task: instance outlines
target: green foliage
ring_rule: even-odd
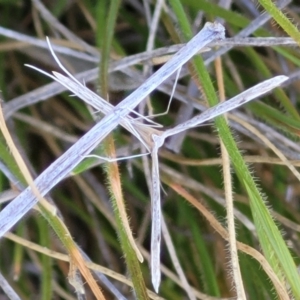
[[[256,254],[250,256],[239,248],[238,256],[243,286],[249,299],[287,299],[285,295],[300,300],[300,281],[297,266],[300,260],[299,243],[299,181],[274,153],[240,121],[241,115],[217,118],[207,126],[189,130],[178,154],[162,147],[159,154],[163,204],[162,211],[184,275],[197,298],[209,296],[221,298],[236,297],[229,252],[227,230],[228,217],[225,204],[220,141],[225,145],[232,165],[232,177],[237,241],[248,245]],[[151,235],[150,200],[147,177],[151,171],[151,163],[135,159],[118,162],[121,176],[110,164],[105,164],[104,171],[98,159],[89,157],[75,168],[69,178],[59,183],[51,195],[59,213],[55,216],[39,205],[39,213],[31,214],[16,225],[16,233],[25,240],[10,242],[7,237],[1,240],[1,253],[0,270],[11,286],[24,299],[31,299],[37,295],[42,299],[64,298],[75,295],[69,284],[68,264],[59,256],[52,257],[45,249],[70,254],[70,249],[79,247],[97,264],[110,270],[102,270],[115,288],[119,288],[126,298],[153,299],[150,271],[148,265]],[[122,67],[123,59],[143,51],[149,37],[152,17],[155,10],[155,0],[146,8],[138,1],[97,1],[85,0],[76,2],[60,1],[49,2],[47,8],[64,29],[36,10],[27,11],[21,1],[0,1],[1,8],[5,13],[1,20],[1,26],[41,40],[48,36],[67,51],[59,56],[65,66],[74,74],[98,67],[98,79],[87,82],[87,86],[115,105],[146,80],[140,66],[148,66],[153,73],[163,62],[155,65],[151,52],[137,64]],[[2,36],[0,40],[0,86],[4,97],[2,105],[4,112],[14,104],[26,109],[17,109],[7,124],[16,144],[26,163],[36,177],[70,146],[69,136],[80,138],[98,119],[98,115],[77,98],[69,98],[69,92],[57,96],[56,87],[46,88],[37,96],[27,93],[44,85],[46,78],[23,67],[24,62],[36,65],[48,71],[57,70],[57,65],[44,54],[49,52],[36,46],[28,46]],[[169,0],[167,9],[162,9],[155,37],[155,47],[165,47],[190,40],[206,21],[223,20],[228,36],[232,37],[257,19],[236,0],[228,10],[210,1]],[[299,167],[299,87],[290,83],[287,89],[277,89],[270,94],[242,108],[245,118],[289,160],[294,167]],[[225,93],[229,98],[264,80],[277,75],[299,72],[300,60],[299,47],[271,46],[237,47],[221,56]],[[219,103],[218,80],[214,64],[206,65],[204,60],[211,52],[195,56],[187,65],[185,77],[179,80],[169,114],[156,119],[164,126],[174,126],[183,105],[178,98],[197,109],[203,105],[214,106]],[[260,0],[260,12],[265,9],[274,19],[253,32],[252,37],[289,36],[300,45],[300,34],[287,10],[277,8],[272,0]],[[187,291],[179,270],[169,255],[169,245],[163,242],[161,259],[163,275],[159,295],[167,299],[186,299]],[[1,173],[0,182],[1,192],[15,191],[26,182],[7,146],[2,134],[0,140]],[[115,156],[114,147],[125,149],[123,156],[136,150],[136,139],[121,128],[116,135],[107,139],[92,153],[102,156]],[[158,90],[150,95],[153,111],[159,112],[167,106],[171,88],[164,86],[164,93]],[[127,230],[118,199],[124,201],[130,229],[145,260],[142,265],[138,260]],[[209,219],[206,213],[188,199],[188,194],[209,209],[215,219]],[[201,97],[189,91],[192,83],[201,91]],[[187,191],[185,196],[176,194],[175,185]],[[118,296],[112,296],[113,287],[106,287],[107,299]],[[79,58],[68,54],[70,49],[79,52]],[[13,283],[11,269],[19,279]],[[14,121],[21,116],[27,116],[26,121]],[[259,252],[263,254],[264,262],[255,255]],[[130,279],[131,286],[119,283]],[[90,56],[90,61],[83,58],[82,53]],[[217,223],[223,226],[224,233],[220,232]],[[22,105],[17,99],[25,95]],[[37,248],[26,240],[41,246]],[[111,277],[110,271],[118,272]],[[119,180],[123,189],[118,189]],[[89,285],[84,284],[89,294]],[[118,72],[111,71],[117,66]]]

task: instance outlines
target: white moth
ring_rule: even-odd
[[[152,283],[156,292],[158,292],[161,278],[160,263],[161,219],[160,180],[159,174],[158,151],[167,137],[196,126],[234,109],[260,96],[277,87],[283,82],[289,78],[285,76],[278,76],[263,82],[253,87],[231,99],[207,110],[201,114],[184,123],[180,124],[173,128],[163,131],[161,131],[145,125],[138,120],[128,116],[128,113],[134,109],[138,104],[162,82],[179,69],[192,57],[212,41],[218,39],[224,39],[224,28],[221,24],[213,23],[207,23],[199,33],[181,49],[163,66],[130,95],[115,108],[112,105],[90,90],[69,73],[60,62],[53,51],[49,42],[50,51],[60,67],[64,71],[67,76],[55,72],[51,75],[37,68],[30,66],[55,80],[63,85],[84,101],[98,110],[107,115],[118,114],[120,124],[138,138],[152,155],[152,189],[151,193],[152,201],[152,221],[151,244],[151,269]],[[44,194],[48,192],[51,187],[48,187],[40,192]],[[111,122],[116,122],[113,117]],[[111,127],[117,126],[117,124],[113,124]],[[0,237],[2,232],[0,227]],[[20,211],[19,218],[22,216]],[[28,210],[33,206],[29,206]],[[0,218],[1,223],[1,211]]]

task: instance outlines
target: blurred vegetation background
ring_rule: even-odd
[[[164,219],[161,260],[162,280],[158,295],[153,292],[149,267],[151,228],[151,201],[148,187],[151,161],[146,157],[125,159],[114,164],[88,157],[66,178],[53,188],[46,199],[58,208],[58,217],[68,229],[70,236],[80,249],[82,257],[95,263],[98,273],[93,275],[104,294],[100,297],[91,286],[90,277],[81,276],[76,263],[69,264],[76,247],[63,241],[64,231],[58,238],[53,223],[45,221],[43,209],[31,210],[11,231],[15,234],[2,237],[0,244],[0,299],[148,299],[300,299],[299,275],[297,269],[300,259],[300,191],[298,167],[300,163],[299,120],[300,35],[297,29],[300,23],[300,3],[296,1],[236,1],[172,0],[168,1],[108,0],[76,0],[42,1],[0,0],[0,84],[3,114],[13,140],[34,179],[101,119],[102,115],[57,84],[51,85],[52,80],[23,65],[30,64],[48,72],[61,71],[51,55],[45,40],[47,35],[64,66],[90,89],[115,105],[140,85],[209,21],[219,21],[225,26],[227,38],[237,38],[228,46],[213,47],[201,55],[203,60],[188,63],[181,71],[169,112],[154,119],[167,128],[189,119],[212,104],[208,84],[214,88],[218,98],[229,99],[258,83],[279,74],[291,77],[285,87],[228,114],[228,123],[250,172],[240,169],[239,153],[222,129],[224,123],[210,123],[170,138],[159,153],[162,194],[162,208]],[[0,169],[1,207],[5,207],[28,185],[7,146],[7,138],[2,134],[0,149]],[[140,142],[119,126],[95,151],[96,155],[124,157],[140,153]],[[160,114],[167,109],[175,79],[175,75],[159,86],[138,109],[144,115]],[[125,221],[118,201],[124,202],[132,234],[145,260],[140,264],[126,239]],[[240,272],[233,263],[234,232],[237,242]],[[218,133],[221,137],[233,163],[227,168]],[[258,40],[252,45],[246,44],[246,37],[274,37],[274,39]],[[209,83],[204,85],[202,80],[206,71],[211,75]],[[227,229],[230,222],[236,230],[228,236]],[[230,209],[233,198],[235,223]],[[200,69],[204,61],[207,71]],[[233,192],[227,192],[231,182]]]

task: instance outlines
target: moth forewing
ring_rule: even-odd
[[[158,291],[161,279],[160,262],[161,237],[161,207],[160,184],[159,168],[158,155],[158,148],[156,143],[153,148],[151,153],[152,159],[152,189],[151,193],[152,197],[151,210],[152,219],[151,232],[151,263],[152,283],[154,288],[157,293]]]
[[[280,75],[264,81],[254,86],[232,98],[208,109],[202,113],[187,121],[176,126],[176,127],[167,130],[162,134],[165,138],[176,134],[186,130],[192,128],[196,127],[203,123],[221,115],[234,109],[248,102],[265,94],[270,91],[279,86],[289,78],[283,75]]]

